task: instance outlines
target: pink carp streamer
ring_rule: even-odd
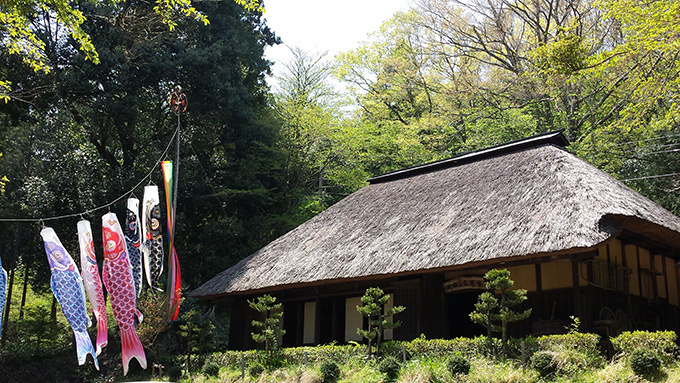
[[[80,250],[80,257],[81,273],[85,290],[97,322],[96,354],[99,355],[108,342],[108,328],[105,297],[96,258],[90,222],[86,220],[80,220],[77,225]]]
[[[95,350],[86,328],[92,324],[87,313],[85,293],[82,279],[71,256],[64,248],[60,240],[53,229],[45,226],[40,233],[43,240],[46,253],[51,271],[51,288],[57,301],[61,307],[63,313],[73,330],[76,342],[76,351],[79,364],[82,365],[86,362],[87,354],[91,354],[94,360],[95,367],[99,369]]]
[[[168,303],[168,315],[169,321],[174,321],[178,318],[181,301],[181,271],[178,258],[174,244],[175,210],[172,203],[173,187],[173,161],[162,161],[162,170],[164,177],[164,183],[166,204],[169,245],[168,273],[167,288],[169,296]]]
[[[114,315],[118,323],[121,337],[123,372],[127,374],[130,360],[135,357],[142,368],[146,369],[147,363],[144,350],[136,332],[135,316],[141,323],[143,316],[137,309],[134,282],[123,233],[119,221],[114,213],[107,213],[102,218],[102,233],[104,250],[103,281],[109,296]]]

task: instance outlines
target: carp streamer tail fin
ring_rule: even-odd
[[[79,365],[82,365],[86,362],[87,354],[91,354],[94,360],[95,367],[99,370],[99,366],[94,347],[87,331],[74,331],[76,343],[77,357],[78,357]]]
[[[97,334],[96,341],[97,347],[96,354],[99,355],[103,347],[105,347],[108,343],[108,328],[107,319],[106,315],[100,315],[97,315]]]
[[[121,330],[121,335],[122,357],[124,375],[126,375],[128,371],[129,363],[132,358],[136,358],[143,369],[147,369],[147,363],[144,350],[135,330],[133,326],[126,330]]]

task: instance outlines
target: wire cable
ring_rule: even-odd
[[[114,200],[103,205],[98,206],[94,208],[86,210],[82,212],[75,213],[43,218],[0,218],[0,222],[39,222],[44,224],[45,221],[49,221],[76,217],[91,213],[102,209],[109,208],[110,210],[110,206],[124,198],[133,194],[134,190],[140,186],[145,180],[149,179],[167,153],[178,132],[176,129],[164,151],[151,169],[137,184]]]
[[[680,175],[680,172],[676,172],[678,173],[673,173],[658,175],[647,176],[639,177],[624,179],[619,180],[619,181],[624,182],[639,180],[652,179],[665,177],[676,176]]]

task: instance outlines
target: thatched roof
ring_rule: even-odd
[[[210,280],[192,292],[191,296],[216,298],[229,295],[261,292],[328,282],[336,282],[372,276],[400,275],[428,270],[453,268],[465,265],[528,256],[554,255],[591,249],[616,235],[623,229],[639,233],[677,248],[680,243],[680,218],[647,199],[613,178],[558,146],[567,142],[559,132],[532,138],[375,178],[369,184]]]

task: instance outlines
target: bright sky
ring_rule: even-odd
[[[404,11],[409,8],[410,0],[345,0],[341,1],[323,0],[268,0],[264,2],[265,10],[264,16],[268,26],[282,39],[282,44],[267,48],[265,54],[268,59],[276,62],[272,68],[275,76],[283,70],[282,62],[287,62],[291,56],[289,49],[297,47],[308,53],[320,53],[328,51],[327,57],[331,59],[335,54],[353,49],[366,40],[369,33],[377,31],[382,23],[391,18],[396,11]]]

